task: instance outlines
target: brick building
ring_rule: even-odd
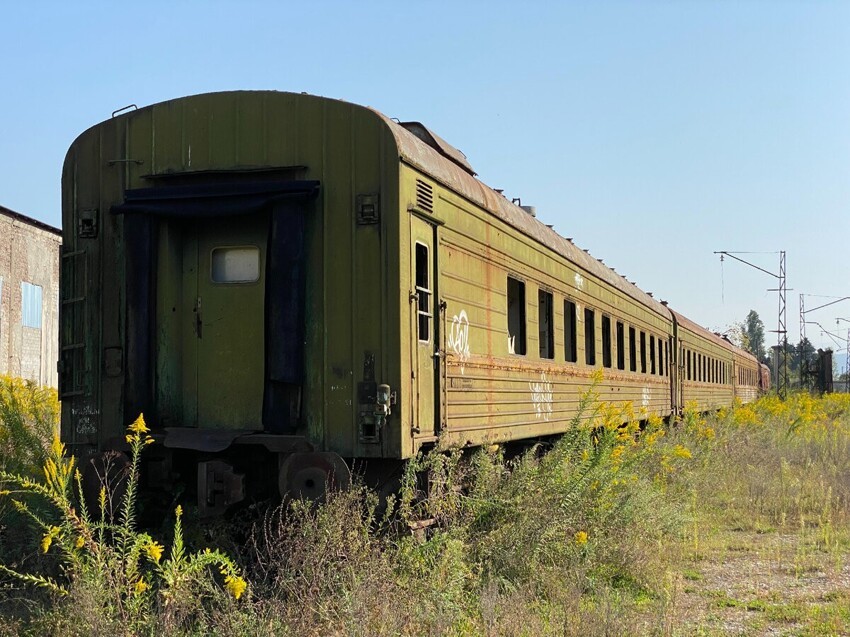
[[[29,379],[44,385],[57,386],[59,275],[61,234],[59,229],[0,206],[0,373]]]

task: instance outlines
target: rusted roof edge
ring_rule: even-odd
[[[670,310],[674,316],[678,324],[723,347],[742,357],[749,358],[758,363],[758,359],[751,353],[737,346],[713,332],[697,324],[675,310]]]
[[[666,320],[672,321],[671,311],[664,305],[559,234],[515,204],[454,164],[401,126],[378,111],[371,109],[384,120],[395,137],[402,161],[427,174],[446,187],[481,207],[519,231],[574,263],[586,273],[594,276],[635,300],[649,307]]]

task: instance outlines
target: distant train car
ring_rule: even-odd
[[[752,358],[657,301],[478,180],[464,155],[419,123],[398,123],[371,109],[325,98],[274,92],[227,92],[182,98],[121,114],[86,131],[71,145],[64,167],[60,385],[63,439],[92,472],[102,468],[106,452],[125,450],[124,427],[143,411],[159,443],[145,452],[145,485],[195,495],[201,514],[215,514],[246,498],[279,493],[319,497],[328,484],[345,484],[353,462],[380,482],[421,449],[439,440],[460,446],[529,439],[565,432],[597,370],[604,372],[597,388],[603,401],[634,404],[637,413],[671,416],[693,400],[704,410],[754,398],[759,366]]]
[[[759,389],[761,394],[767,393],[771,387],[771,373],[769,368],[767,365],[760,363],[759,365],[760,377]]]

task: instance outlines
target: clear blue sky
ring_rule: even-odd
[[[6,2],[0,27],[0,204],[58,226],[60,222],[60,172],[65,150],[78,134],[128,103],[143,105],[198,92],[233,89],[304,91],[369,105],[402,120],[420,120],[465,153],[484,182],[537,207],[539,218],[703,326],[721,330],[755,308],[769,329],[776,329],[777,299],[772,278],[728,260],[722,268],[714,250],[787,251],[789,341],[798,341],[799,293],[850,297],[850,3],[846,2],[401,2],[148,2],[140,3]],[[850,300],[808,316],[834,331],[837,316],[850,318]],[[753,254],[744,257],[771,271],[778,271],[778,254]],[[835,345],[814,325],[808,335],[817,346]],[[830,299],[806,298],[808,308]]]

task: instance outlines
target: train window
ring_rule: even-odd
[[[687,380],[691,380],[692,375],[691,356],[691,351],[687,350],[686,354],[687,372],[686,374]]]
[[[611,328],[611,318],[603,314],[601,318],[602,340],[602,350],[603,366],[609,369],[612,365],[612,351]]]
[[[427,343],[430,339],[430,333],[432,314],[430,310],[431,304],[431,291],[429,279],[429,251],[428,246],[416,242],[415,251],[415,289],[417,297],[418,331],[418,340]]]
[[[662,353],[663,363],[662,375],[669,375],[669,358],[668,345],[667,341],[663,341],[663,346]]]
[[[616,323],[616,335],[617,357],[617,368],[620,370],[625,370],[625,343],[624,324],[618,320]]]
[[[525,283],[508,276],[507,281],[507,301],[509,354],[526,355],[526,319],[525,296]]]
[[[568,362],[577,362],[577,330],[576,325],[577,321],[576,304],[569,300],[564,299],[564,324],[565,346],[565,360]]]
[[[640,334],[640,369],[641,373],[646,373],[647,366],[646,363],[646,336],[645,332],[641,331]]]
[[[656,364],[655,341],[655,336],[650,334],[649,343],[650,372],[650,374],[656,374]]]
[[[630,326],[629,329],[629,347],[630,367],[630,371],[634,372],[637,370],[636,339],[636,332],[635,328]]]
[[[596,365],[595,344],[595,314],[593,309],[586,307],[584,311],[585,331],[585,357],[587,365]]]
[[[545,290],[538,290],[538,323],[539,345],[539,358],[554,359],[554,336],[553,313],[553,295]]]
[[[260,252],[257,246],[242,246],[240,247],[215,247],[211,253],[211,280],[216,283],[251,283],[259,280],[260,266]]]

